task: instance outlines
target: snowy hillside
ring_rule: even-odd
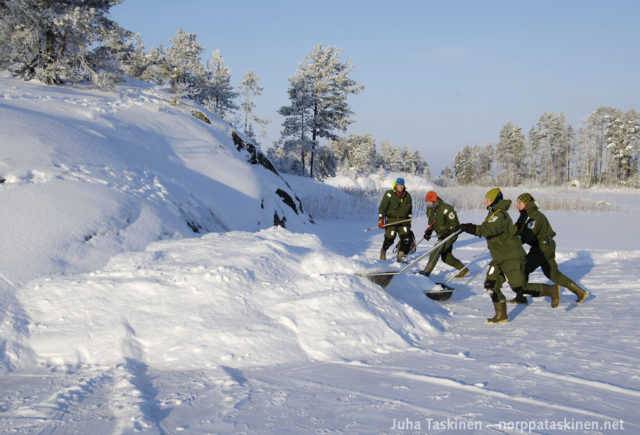
[[[545,200],[608,202],[610,208],[576,212],[559,208],[547,213],[557,235],[559,269],[592,292],[585,304],[576,304],[574,295],[563,289],[560,307],[551,310],[548,299],[532,299],[528,306],[509,306],[510,323],[498,325],[484,323],[494,312],[482,282],[490,258],[482,256],[465,279],[449,282],[457,289],[450,300],[439,304],[423,295],[451,276],[453,269],[439,262],[430,280],[412,270],[394,278],[386,291],[358,273],[400,269],[398,264],[378,260],[383,232],[362,230],[377,223],[371,201],[307,179],[277,176],[250,146],[209,113],[210,125],[192,116],[197,107],[175,108],[165,105],[163,92],[142,84],[122,85],[112,92],[41,86],[0,77],[0,178],[0,235],[0,434],[157,434],[190,433],[299,434],[337,433],[358,434],[476,433],[481,434],[554,433],[638,433],[640,429],[640,342],[637,338],[640,249],[636,230],[640,212],[640,195],[637,191],[611,190],[532,191],[544,211]],[[454,254],[465,263],[484,251],[486,241],[464,234],[455,244]],[[391,179],[370,182],[335,179],[330,182],[339,186],[389,187]],[[461,221],[479,223],[486,214],[479,208],[458,210]],[[423,211],[415,215],[413,229],[419,237],[427,224]],[[433,187],[424,180],[407,180],[414,192]],[[422,240],[416,255],[426,252],[435,242]],[[539,270],[530,280],[548,282]],[[286,217],[285,228],[272,226]],[[510,198],[520,190],[504,189]],[[312,225],[307,208],[315,210]]]
[[[191,115],[201,107],[173,107],[167,104],[169,96],[144,83],[121,85],[111,92],[46,86],[14,80],[4,73],[0,78],[0,177],[4,178],[0,224],[11,236],[3,239],[0,260],[5,267],[4,279],[16,285],[32,278],[50,273],[92,270],[102,265],[114,254],[124,250],[141,249],[153,240],[189,237],[212,231],[242,230],[251,231],[270,227],[276,221],[299,231],[311,222],[294,192],[252,145],[233,133],[229,126],[207,111],[209,124]]]

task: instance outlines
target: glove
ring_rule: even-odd
[[[385,228],[384,219],[379,219],[378,224],[378,226],[380,229],[384,229]]]
[[[426,229],[423,237],[428,241],[431,238],[433,230],[431,228],[427,228],[429,229]]]
[[[476,225],[474,224],[468,223],[464,223],[459,225],[459,229],[460,229],[464,232],[468,233],[472,235],[476,235]]]

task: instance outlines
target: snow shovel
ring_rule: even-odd
[[[457,274],[452,274],[446,281],[435,283],[441,286],[443,290],[433,291],[431,292],[425,291],[424,294],[433,300],[439,301],[443,301],[448,300],[456,289],[446,284],[451,281]],[[484,250],[465,265],[464,266],[458,273],[463,270],[467,268],[488,252],[488,248]]]
[[[394,276],[405,272],[424,258],[432,253],[436,249],[456,235],[458,235],[462,230],[457,230],[446,238],[441,240],[424,253],[422,254],[403,268],[397,271],[379,272],[364,274],[355,274],[357,275],[365,277],[384,288],[388,286]]]
[[[382,227],[384,228],[388,226],[397,225],[403,223],[409,222],[413,219],[407,219],[400,221],[386,224]],[[375,226],[373,227],[367,228],[363,230],[365,232],[373,230],[380,228],[379,226]]]

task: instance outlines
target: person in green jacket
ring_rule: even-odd
[[[458,228],[459,222],[456,211],[452,206],[446,203],[439,197],[435,191],[430,191],[425,195],[426,207],[426,214],[428,218],[428,226],[424,234],[424,239],[430,240],[434,230],[439,240],[446,238]],[[456,235],[431,254],[427,263],[424,269],[421,273],[426,276],[429,276],[436,264],[439,258],[444,262],[460,271],[455,278],[461,278],[468,274],[468,270],[461,261],[454,256],[452,252],[453,246],[458,236]]]
[[[512,201],[503,199],[503,194],[499,188],[493,188],[485,194],[485,204],[489,213],[481,225],[476,225],[469,223],[460,224],[460,229],[470,234],[486,238],[488,247],[492,258],[486,277],[484,286],[491,296],[495,311],[495,316],[486,320],[490,323],[504,323],[508,322],[505,297],[500,289],[506,280],[514,292],[528,294],[532,296],[551,296],[551,307],[556,308],[560,302],[559,285],[554,285],[527,283],[524,272],[525,260],[525,253],[508,212]]]
[[[392,189],[385,192],[379,207],[379,218],[378,227],[385,230],[384,240],[380,255],[380,260],[386,260],[386,251],[393,243],[397,234],[400,239],[397,255],[397,261],[401,261],[404,256],[408,251],[409,247],[409,234],[411,226],[412,210],[412,200],[411,195],[405,190],[405,182],[403,178],[397,178],[393,185]],[[401,222],[396,225],[393,224],[396,222]]]
[[[525,258],[525,279],[540,266],[545,276],[555,283],[573,292],[577,297],[577,303],[581,303],[589,296],[589,292],[583,289],[559,270],[555,258],[556,244],[554,240],[555,233],[546,217],[539,209],[532,195],[528,193],[522,193],[517,200],[516,205],[521,214],[516,223],[516,232],[520,237],[522,243],[530,245],[530,249]],[[507,302],[526,304],[527,300],[523,293],[517,293],[515,298]]]

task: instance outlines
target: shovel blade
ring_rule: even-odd
[[[363,275],[370,280],[383,288],[385,288],[389,285],[391,281],[394,276],[393,274],[373,274],[369,275]]]
[[[425,292],[426,296],[433,300],[438,301],[445,301],[451,298],[452,294],[453,294],[453,290],[441,290],[443,291]]]
[[[455,289],[443,282],[436,283],[441,286],[443,290],[426,291],[424,292],[426,296],[433,300],[440,301],[445,301],[451,298],[452,294]]]

